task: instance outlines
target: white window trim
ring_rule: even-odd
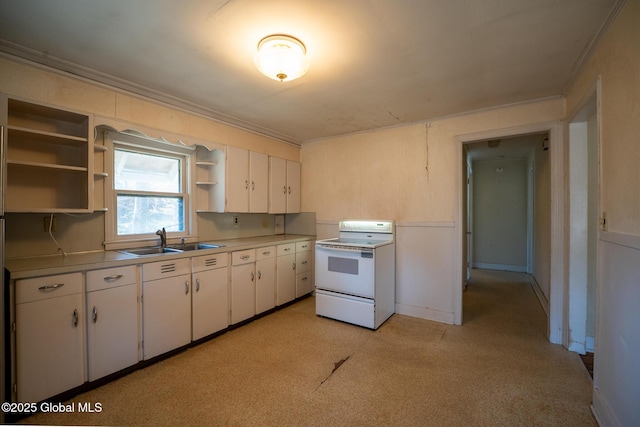
[[[110,179],[105,189],[105,239],[104,246],[106,250],[122,249],[135,247],[154,246],[159,244],[159,237],[154,234],[144,234],[121,236],[117,236],[117,221],[116,192],[114,187],[115,146],[128,146],[134,148],[139,148],[143,151],[147,150],[174,155],[184,156],[184,161],[182,175],[184,182],[184,228],[184,232],[167,232],[167,243],[178,243],[185,241],[197,240],[196,220],[194,216],[195,208],[193,204],[195,200],[193,189],[192,165],[195,160],[195,147],[174,144],[161,139],[156,139],[125,133],[110,131],[105,131],[104,139],[107,150],[105,154],[105,168],[108,168]]]

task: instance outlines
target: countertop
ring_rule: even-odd
[[[10,258],[5,260],[5,266],[11,275],[11,279],[17,279],[107,268],[129,265],[134,265],[163,260],[191,257],[217,253],[221,253],[285,243],[292,243],[300,241],[315,240],[315,236],[307,235],[283,234],[285,235],[275,235],[200,242],[201,243],[214,243],[223,246],[218,248],[138,256],[114,250],[110,251],[99,251],[76,253],[72,253],[65,256],[59,254],[53,255],[17,258]]]

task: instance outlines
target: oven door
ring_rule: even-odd
[[[315,282],[316,288],[369,298],[374,298],[374,292],[375,250],[368,248],[333,247],[329,245],[317,244],[316,249],[316,278]]]

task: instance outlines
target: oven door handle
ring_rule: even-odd
[[[328,251],[349,252],[354,253],[369,252],[373,252],[373,249],[369,248],[354,247],[352,248],[348,247],[328,245],[321,244],[319,245],[318,245],[317,249],[323,249]]]

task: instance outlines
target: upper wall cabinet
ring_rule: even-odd
[[[301,209],[300,184],[300,163],[275,157],[269,157],[269,213],[275,214],[290,213],[299,213]]]
[[[93,135],[89,138],[92,127],[92,115],[34,103],[4,95],[0,100],[0,113],[6,162],[5,203],[5,212],[86,212],[92,210],[93,190]]]
[[[227,146],[226,171],[226,212],[241,212],[266,213],[268,208],[268,155],[259,153],[240,148]]]

